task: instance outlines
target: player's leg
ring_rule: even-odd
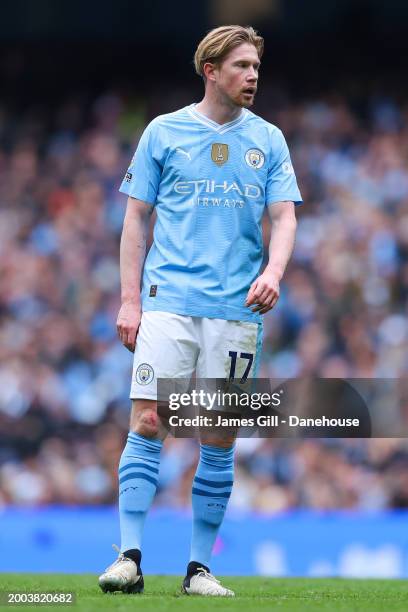
[[[184,592],[221,596],[231,596],[235,594],[220,584],[210,573],[209,566],[212,549],[224,517],[234,480],[234,447],[235,437],[231,430],[202,434],[200,448],[200,459],[193,482],[192,494],[193,522],[190,559],[183,585]],[[199,322],[201,334],[201,349],[197,367],[197,377],[202,378],[229,378],[233,376],[239,379],[255,377],[261,344],[261,330],[257,324],[217,320],[203,319]]]
[[[125,592],[140,592],[143,588],[143,579],[140,567],[142,537],[145,520],[154,498],[158,481],[161,448],[167,432],[157,413],[157,378],[165,378],[190,377],[194,369],[198,353],[198,348],[191,339],[191,319],[167,313],[149,312],[143,314],[135,351],[131,390],[132,408],[128,438],[120,460],[119,469],[119,508],[121,539],[120,555],[116,562],[106,570],[99,580],[101,588],[106,591],[121,590]]]
[[[119,464],[119,509],[121,540],[120,554],[117,560],[100,576],[99,583],[104,592],[119,590],[129,593],[139,593],[143,591],[144,583],[141,568],[141,543],[144,524],[148,511],[152,504],[157,487],[160,461],[160,453],[166,433],[157,414],[157,402],[153,400],[143,399],[132,400],[132,407],[129,431],[126,444],[121,456]]]
[[[119,507],[121,542],[121,550],[124,558],[132,560],[136,566],[136,580],[143,585],[143,579],[141,569],[141,547],[144,525],[147,514],[153,502],[158,482],[160,459],[160,455],[166,433],[157,414],[157,402],[152,400],[141,399],[133,400],[129,435],[119,463]],[[123,566],[120,571],[123,575]]]
[[[218,446],[213,442],[211,446],[201,442],[199,463],[193,480],[192,495],[193,520],[190,559],[187,568],[186,576],[183,582],[183,591],[189,594],[197,594],[221,596],[233,596],[234,592],[222,586],[212,575],[209,568],[211,553],[220,527],[224,517],[228,501],[231,493],[234,477],[234,446],[233,441],[229,440],[230,447]],[[227,440],[223,439],[220,444],[225,444]]]
[[[119,463],[119,506],[121,541],[121,550],[125,556],[134,560],[140,565],[140,555],[142,536],[145,519],[153,501],[157,489],[160,461],[160,454],[167,431],[161,423],[157,411],[157,402],[153,400],[141,399],[132,400],[132,408],[128,438]]]

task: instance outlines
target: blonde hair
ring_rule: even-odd
[[[196,73],[204,78],[204,73],[203,68],[205,63],[209,62],[214,63],[221,63],[222,61],[231,50],[240,45],[246,43],[254,45],[257,51],[259,58],[261,58],[264,50],[264,39],[250,26],[245,27],[237,25],[220,26],[212,30],[202,39],[198,46],[194,56],[194,62]]]

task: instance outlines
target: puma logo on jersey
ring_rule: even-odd
[[[190,153],[189,153],[183,149],[177,146],[176,151],[177,152],[184,155],[191,161],[191,157]]]

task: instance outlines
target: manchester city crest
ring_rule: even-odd
[[[211,159],[216,165],[220,166],[227,162],[229,157],[229,149],[227,144],[217,143],[213,143],[211,150]]]
[[[154,373],[153,369],[150,365],[146,363],[141,363],[136,370],[135,377],[137,383],[141,385],[146,385],[153,381]]]
[[[259,169],[263,166],[265,161],[265,157],[262,151],[258,149],[249,149],[245,155],[245,160],[247,164],[251,167],[255,169]]]

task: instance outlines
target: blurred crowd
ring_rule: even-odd
[[[158,113],[171,111],[189,102],[184,92],[143,104],[116,91],[95,98],[75,96],[56,108],[30,107],[19,117],[0,106],[0,507],[9,504],[102,504],[116,502],[116,466],[128,431],[131,354],[117,341],[116,318],[119,307],[119,244],[126,199],[117,190],[146,122]],[[299,209],[297,243],[277,307],[266,316],[261,376],[280,378],[314,374],[323,377],[399,378],[408,374],[408,106],[385,97],[374,97],[358,110],[340,96],[293,102],[267,84],[255,112],[279,126],[287,137],[305,205]],[[268,440],[251,438],[237,441],[237,476],[230,507],[270,512],[296,507],[373,509],[408,506],[408,443],[401,439],[345,440]],[[164,448],[157,504],[187,507],[198,450],[193,440],[168,439]],[[264,237],[267,242],[270,229],[265,218]]]

